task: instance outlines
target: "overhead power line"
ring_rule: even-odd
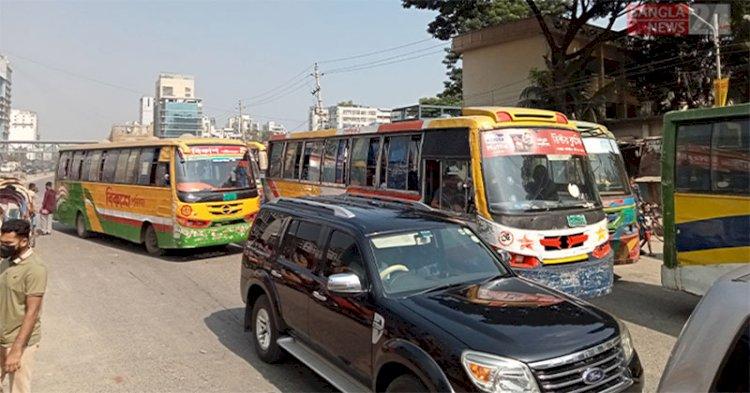
[[[327,72],[327,74],[333,74],[351,72],[358,71],[380,67],[382,66],[394,64],[412,60],[429,56],[434,55],[440,53],[444,53],[444,49],[439,50],[430,52],[419,55],[404,57],[399,56],[393,60],[389,61],[384,61],[388,59],[385,59],[374,62],[336,69]]]
[[[433,40],[433,38],[428,38],[408,43],[393,47],[369,52],[351,56],[333,59],[324,60],[317,63],[324,64],[338,62],[346,61],[361,58],[368,57],[377,54],[390,52],[394,51],[419,44],[425,42]]]

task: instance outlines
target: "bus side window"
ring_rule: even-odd
[[[159,187],[166,187],[170,185],[169,176],[169,163],[165,162],[156,162],[153,172],[153,176],[150,184]]]
[[[99,165],[97,177],[97,181],[105,181],[104,178],[104,170],[105,164],[108,154],[111,154],[112,152],[107,150],[103,150],[105,151],[102,151],[101,159]]]
[[[388,149],[387,166],[385,170],[386,176],[386,188],[393,189],[415,191],[419,191],[418,166],[419,146],[420,136],[400,136],[398,137],[387,137],[386,140],[390,140]]]
[[[349,147],[349,139],[340,139],[339,142],[337,155],[336,162],[336,183],[342,184],[346,184],[346,175],[348,167]]]
[[[119,151],[118,159],[116,165],[114,181],[116,183],[126,183],[127,176],[126,173],[128,161],[130,154],[130,149],[123,149]]]
[[[114,182],[115,175],[117,164],[118,159],[120,154],[120,150],[113,150],[109,151],[104,162],[104,166],[102,174],[102,181],[108,183]]]
[[[750,194],[750,181],[747,170],[750,166],[750,121],[745,119],[715,123],[713,128],[711,150],[711,172],[712,190],[718,192],[745,195]]]
[[[340,139],[330,139],[326,141],[323,151],[323,159],[321,181],[327,183],[332,183],[336,182],[336,175],[337,153]]]
[[[135,184],[138,177],[138,165],[140,153],[140,149],[132,149],[128,158],[127,162],[126,173],[125,177],[124,182],[128,184]]]
[[[349,181],[351,185],[360,186],[366,185],[367,173],[367,164],[368,142],[367,138],[354,138],[352,144],[352,150],[350,170]]]
[[[300,160],[302,152],[302,142],[288,142],[284,162],[284,178],[291,179],[299,179]]]
[[[84,181],[88,181],[89,177],[90,169],[92,154],[95,152],[88,150],[90,151],[85,151],[80,173],[80,180]]]
[[[158,154],[155,154],[156,149],[152,148],[142,148],[139,161],[139,165],[137,183],[141,185],[150,185],[152,180],[152,169],[155,160],[158,160]]]
[[[68,178],[72,180],[79,180],[80,178],[81,168],[83,160],[83,157],[85,153],[84,151],[76,151],[73,155],[72,163],[69,168],[68,172]]]
[[[95,182],[99,181],[99,177],[101,165],[102,152],[98,150],[96,151],[89,151],[89,162],[90,160],[89,168],[89,172],[86,180]]]
[[[307,141],[304,146],[304,153],[302,159],[301,179],[309,181],[318,182],[320,179],[320,170],[323,145],[321,141]]]
[[[268,174],[270,178],[282,178],[282,168],[283,158],[284,142],[277,142],[270,145],[270,160]]]
[[[70,152],[62,152],[60,156],[58,164],[58,170],[57,177],[60,179],[67,179],[68,175],[68,168],[70,160]]]
[[[376,184],[374,183],[377,170],[377,161],[379,156],[380,144],[380,137],[369,138],[369,143],[367,161],[367,179],[366,186],[376,186]]]

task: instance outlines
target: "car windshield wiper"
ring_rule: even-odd
[[[431,293],[440,290],[444,290],[460,286],[466,285],[468,283],[464,281],[459,282],[449,283],[448,283],[435,286],[415,293],[416,294],[422,294]]]

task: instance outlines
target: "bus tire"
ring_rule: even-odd
[[[90,236],[90,232],[87,230],[85,220],[83,214],[79,211],[76,216],[76,219],[75,224],[77,236],[80,238],[87,238]]]
[[[159,256],[163,254],[164,250],[158,246],[158,240],[154,226],[148,223],[144,226],[143,235],[143,240],[144,246],[148,254],[155,256]]]

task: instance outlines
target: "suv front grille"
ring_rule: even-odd
[[[626,366],[619,338],[618,338],[580,352],[552,359],[529,364],[542,392],[560,392],[569,393],[592,392],[620,392],[629,386],[634,382],[625,374]],[[593,373],[598,373],[601,377],[585,380],[584,376]]]

